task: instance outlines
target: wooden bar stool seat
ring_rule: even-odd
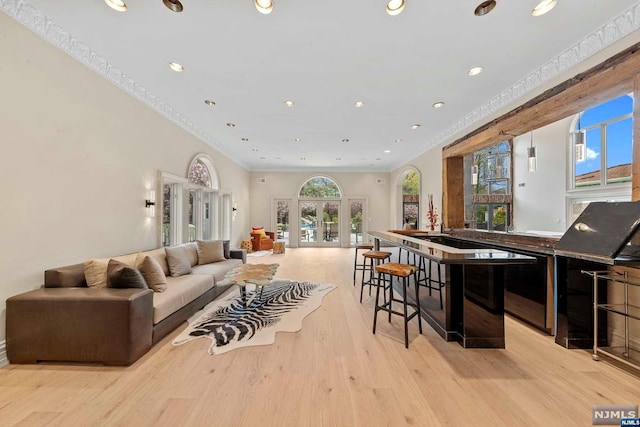
[[[389,262],[374,267],[380,276],[390,275],[389,282],[390,284],[393,276],[401,279],[403,288],[402,299],[394,297],[394,292],[392,284],[388,287],[382,286],[384,293],[388,288],[389,292],[389,299],[386,298],[382,305],[379,304],[379,298],[380,286],[377,287],[375,302],[376,301],[374,314],[373,333],[375,334],[376,330],[377,316],[378,311],[386,311],[388,314],[388,320],[391,321],[391,314],[402,316],[404,320],[405,344],[405,348],[408,348],[408,323],[414,316],[418,316],[418,320],[419,332],[422,333],[422,328],[420,312],[420,307],[419,290],[417,274],[417,267],[413,265]],[[408,285],[408,278],[412,276],[414,277],[415,298],[415,302],[408,301],[407,291]],[[403,303],[403,312],[393,310],[393,302]],[[414,309],[410,315],[408,312],[408,305]]]
[[[369,295],[371,295],[371,287],[373,286],[378,287],[380,284],[374,267],[391,257],[391,252],[379,251],[370,250],[370,251],[363,253],[364,264],[368,264],[362,271],[360,302],[362,302],[363,292],[365,286],[369,286]],[[368,280],[365,281],[365,271],[369,272]]]
[[[356,272],[361,271],[368,268],[365,257],[362,262],[358,264],[358,250],[366,250],[368,251],[374,248],[374,244],[360,244],[355,247],[354,269],[353,274],[353,286],[357,285],[356,284]]]

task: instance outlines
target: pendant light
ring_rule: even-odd
[[[471,175],[472,181],[472,185],[477,185],[478,183],[478,170],[479,168],[477,164],[473,164],[472,167],[472,177]]]
[[[581,130],[580,121],[581,113],[579,113],[578,120],[578,130],[572,133],[572,137],[575,153],[575,162],[580,162],[586,160],[586,143],[585,132]]]
[[[533,133],[532,131],[530,132],[531,136],[531,144],[529,148],[528,149],[528,168],[529,172],[535,172],[536,170],[537,165],[536,156],[536,150],[534,146],[533,145]]]

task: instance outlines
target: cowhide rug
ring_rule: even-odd
[[[302,327],[302,320],[321,305],[324,295],[337,287],[336,285],[275,279],[271,285],[264,287],[262,296],[256,296],[245,309],[238,289],[235,289],[225,297],[213,301],[189,320],[189,327],[173,340],[173,345],[181,345],[199,337],[206,337],[212,340],[209,354],[221,354],[241,347],[274,344],[276,332],[298,332]]]

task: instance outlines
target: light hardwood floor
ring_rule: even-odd
[[[209,339],[200,339],[175,348],[170,342],[182,328],[177,329],[132,366],[126,368],[60,364],[12,365],[0,370],[0,426],[300,426],[436,426],[440,425],[509,426],[591,426],[591,409],[594,404],[640,404],[640,377],[603,362],[592,362],[589,351],[565,349],[555,344],[552,339],[508,317],[506,324],[506,350],[464,349],[454,342],[445,342],[427,326],[419,336],[415,318],[411,324],[409,349],[404,349],[402,320],[395,317],[390,325],[381,317],[377,334],[372,335],[372,298],[358,304],[359,287],[352,287],[353,249],[287,249],[285,254],[248,258],[251,263],[280,263],[276,277],[334,283],[339,287],[327,295],[322,306],[305,319],[300,333],[278,333],[275,345],[243,348],[218,356],[208,355]]]

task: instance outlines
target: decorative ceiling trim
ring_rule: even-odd
[[[581,41],[575,44],[513,84],[436,135],[416,150],[416,157],[434,147],[447,141],[451,142],[459,134],[499,110],[524,97],[540,86],[570,69],[640,28],[640,1],[592,32]],[[54,22],[32,5],[23,0],[0,0],[0,10],[49,42],[157,111],[201,140],[247,169],[252,170],[248,165],[229,152],[213,137],[195,125],[174,109],[88,47]],[[393,167],[401,167],[404,162]]]
[[[105,78],[123,89],[128,93],[146,104],[202,141],[206,143],[250,171],[248,165],[236,158],[230,153],[214,138],[191,122],[172,107],[160,99],[108,61],[54,22],[35,7],[24,0],[0,0],[0,10],[44,39]]]
[[[495,112],[511,104],[520,99],[545,83],[576,66],[582,62],[640,28],[640,1],[619,15],[595,30],[585,38],[559,54],[548,62],[535,69],[526,76],[519,80],[503,91],[466,115],[455,123],[435,136],[428,142],[421,147],[420,154],[444,142],[452,142],[455,136]]]

